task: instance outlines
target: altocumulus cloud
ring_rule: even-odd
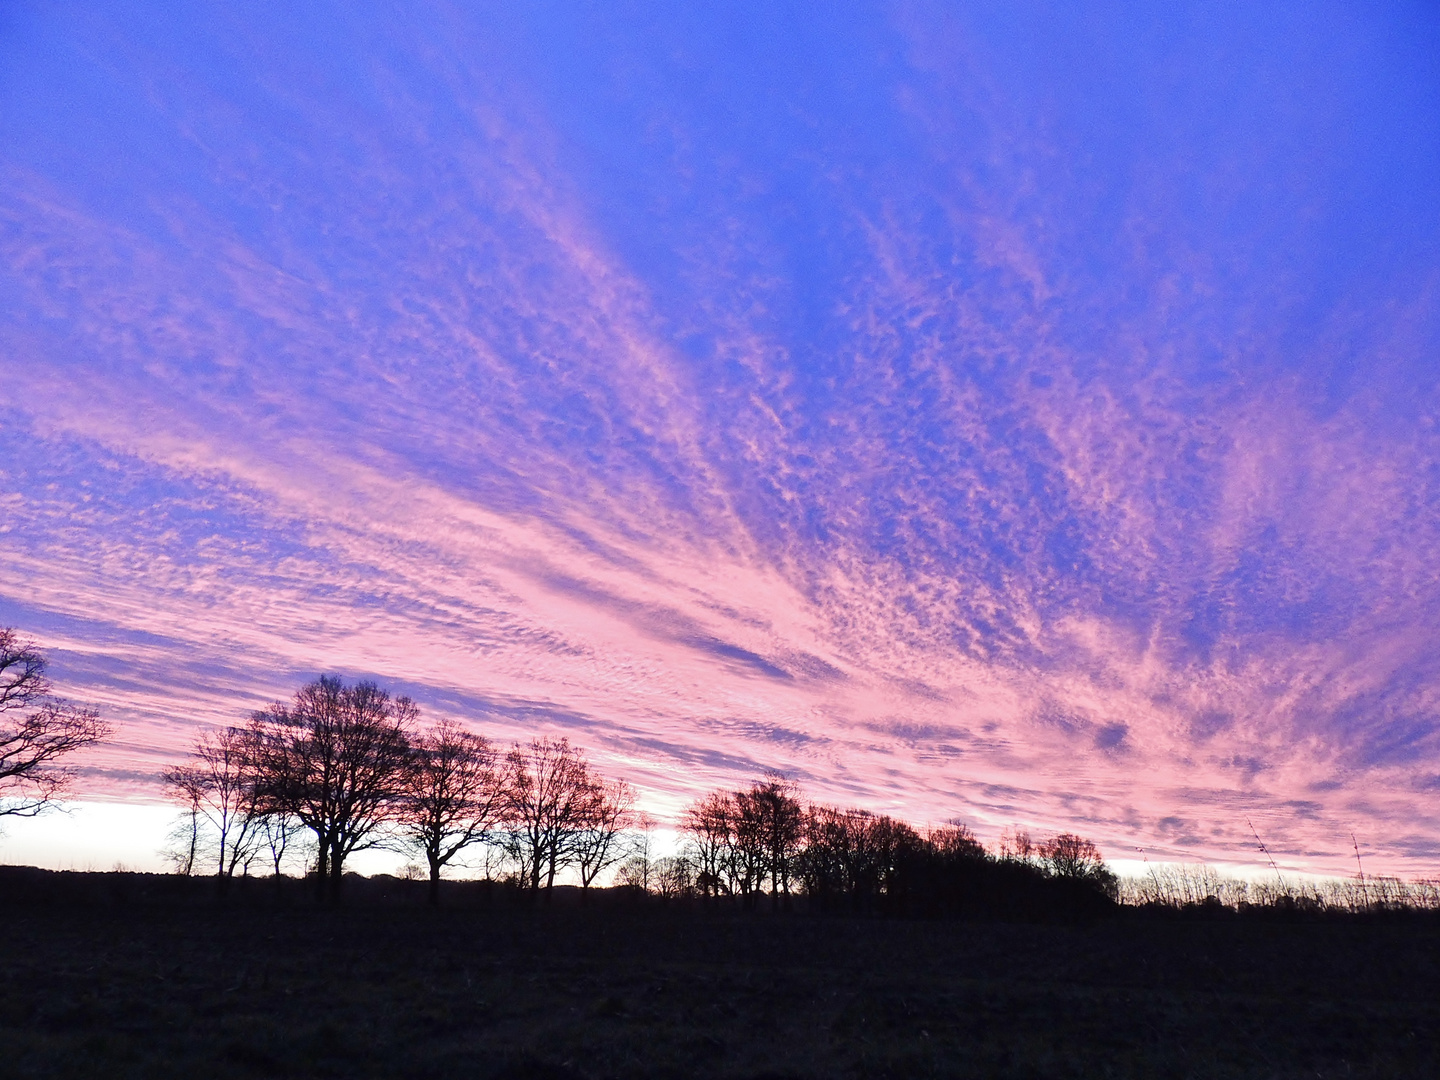
[[[144,799],[199,724],[231,722],[322,670],[377,677],[506,738],[563,731],[641,786],[657,812],[769,766],[793,771],[812,794],[933,822],[960,815],[991,836],[1010,820],[1091,834],[1114,854],[1250,859],[1247,817],[1297,866],[1340,869],[1352,829],[1389,871],[1432,872],[1440,841],[1434,790],[1440,763],[1440,432],[1440,205],[1440,27],[1419,7],[1071,11],[917,5],[864,7],[827,21],[761,4],[718,13],[468,5],[362,12],[340,5],[233,12],[140,7],[109,15],[11,5],[0,33],[0,379],[0,617],[41,637],[69,693],[98,702],[125,727],[86,776],[90,797]]]

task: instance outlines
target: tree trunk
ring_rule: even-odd
[[[198,841],[198,811],[192,805],[189,840],[189,848],[184,872],[187,877],[193,874],[197,857]]]
[[[339,905],[343,871],[343,856],[338,843],[331,848],[329,886],[329,900],[332,905]]]
[[[439,907],[440,864],[435,859],[431,858],[428,891],[428,902],[431,907]]]
[[[328,885],[329,851],[329,839],[325,834],[317,832],[318,850],[315,872],[317,901],[324,902]]]

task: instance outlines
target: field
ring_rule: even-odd
[[[405,883],[357,889],[339,912],[311,906],[296,888],[281,896],[256,886],[224,901],[123,875],[49,875],[47,887],[0,871],[0,910],[8,926],[0,952],[0,1074],[18,1077],[427,1077],[1440,1077],[1440,921],[1422,914],[1370,920],[1149,916],[1132,911],[1078,925],[891,920],[712,911],[598,896],[584,906],[570,893],[548,907],[530,908],[477,890],[451,892],[451,907],[428,911]]]

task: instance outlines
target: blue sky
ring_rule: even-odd
[[[817,797],[934,822],[958,815],[989,839],[1010,822],[1093,835],[1107,851],[1236,861],[1255,858],[1247,816],[1295,867],[1342,869],[1352,831],[1394,873],[1432,872],[1440,845],[1437,617],[1440,583],[1440,20],[1429,5],[732,5],[708,14],[661,5],[148,6],[86,11],[15,3],[0,14],[0,379],[0,617],[42,642],[67,693],[101,704],[122,729],[84,774],[87,799],[156,800],[155,774],[207,723],[233,722],[324,670],[375,677],[505,740],[540,730],[568,733],[667,815],[705,788],[782,767]]]

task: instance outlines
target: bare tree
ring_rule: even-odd
[[[644,892],[649,892],[651,875],[656,861],[652,857],[654,844],[652,836],[657,822],[647,814],[642,812],[636,816],[635,828],[626,847],[627,855],[617,870],[614,881],[618,884]]]
[[[109,736],[111,729],[94,708],[60,702],[51,696],[52,686],[45,673],[47,662],[34,644],[20,640],[13,628],[0,628],[0,794],[0,816],[34,817],[52,805],[73,779],[73,771],[56,762]]]
[[[276,703],[253,715],[250,730],[254,742],[257,798],[262,812],[292,816],[315,835],[317,891],[338,903],[345,859],[356,851],[377,845],[379,826],[394,817],[405,795],[405,782],[411,766],[410,733],[419,711],[408,697],[394,697],[367,680],[346,687],[339,678],[325,676],[299,689],[290,704]]]
[[[797,860],[803,844],[805,817],[803,807],[794,794],[794,785],[780,773],[770,772],[748,790],[735,795],[739,823],[748,844],[754,845],[761,854],[763,871],[770,881],[772,902],[777,904],[782,894],[788,899],[797,869]]]
[[[682,821],[694,858],[695,886],[706,894],[737,893],[749,902],[769,883],[775,904],[783,893],[787,898],[800,871],[798,859],[803,848],[805,815],[790,781],[780,773],[770,772],[747,789],[731,793],[714,792],[689,807]]]
[[[190,763],[168,769],[161,775],[169,791],[190,808],[192,827],[191,848],[198,849],[202,829],[212,844],[216,875],[223,889],[238,869],[247,869],[262,843],[262,814],[258,808],[253,746],[249,731],[230,727],[199,736]]]
[[[184,876],[193,876],[200,854],[201,816],[199,791],[192,787],[183,792],[189,801],[185,811],[172,827],[160,852],[163,859],[174,867],[175,872]]]
[[[1034,863],[1040,856],[1039,848],[1032,840],[1029,832],[1016,825],[1002,830],[999,845],[999,855],[1002,860],[1027,863]]]
[[[522,883],[536,893],[543,883],[547,891],[552,888],[558,871],[574,861],[576,837],[582,829],[586,808],[594,786],[584,756],[563,737],[557,740],[543,737],[515,747],[507,757],[507,849],[519,865]]]
[[[983,859],[986,855],[986,850],[969,827],[960,821],[953,820],[943,826],[929,830],[926,837],[927,841],[935,852],[948,858]]]
[[[752,798],[749,791],[740,791],[729,795],[733,809],[731,821],[730,849],[727,861],[731,892],[740,894],[747,906],[753,905],[755,896],[762,891],[768,874],[769,856],[767,829],[763,806]]]
[[[905,868],[925,846],[925,842],[916,830],[908,824],[886,815],[872,817],[866,838],[868,850],[871,854],[870,870],[876,894],[889,899],[895,896]]]
[[[694,870],[688,859],[683,856],[667,856],[655,861],[653,878],[655,893],[662,899],[668,900],[682,898],[693,894],[694,884]]]
[[[635,791],[629,784],[621,780],[609,781],[595,778],[581,812],[581,826],[575,835],[574,846],[575,860],[583,888],[588,889],[600,874],[622,860],[628,853],[622,836],[635,820]]]
[[[465,847],[486,841],[506,810],[506,793],[494,751],[486,739],[467,732],[457,723],[447,718],[416,740],[397,819],[401,836],[409,847],[424,853],[429,868],[429,903],[438,906],[440,877],[443,868]]]
[[[873,877],[872,868],[873,858],[867,842],[872,815],[862,810],[843,811],[832,807],[812,806],[808,812],[806,824],[806,852],[802,863],[805,892],[818,902],[830,902],[840,896],[847,896],[852,904],[858,904],[867,892],[867,886]]]
[[[713,897],[731,891],[735,834],[735,809],[733,797],[725,792],[713,792],[687,807],[680,826],[688,838],[692,861],[695,867],[695,886],[704,896]]]
[[[907,824],[890,817],[856,809],[842,811],[826,807],[811,807],[806,826],[806,848],[800,861],[807,893],[823,901],[845,894],[853,905],[860,906],[894,896],[905,867],[924,847],[926,842]]]
[[[1039,844],[1038,853],[1044,865],[1055,877],[1089,881],[1109,889],[1116,879],[1105,864],[1099,848],[1091,840],[1065,832]]]
[[[185,805],[185,810],[172,828],[162,853],[166,860],[174,865],[177,872],[185,876],[194,874],[203,854],[206,817],[203,808],[205,793],[204,784],[198,770],[189,764],[165,770],[161,775],[167,797]]]
[[[285,857],[292,847],[297,836],[304,830],[304,826],[296,819],[290,816],[276,812],[262,814],[260,821],[260,830],[263,843],[269,854],[275,879],[280,878]]]

